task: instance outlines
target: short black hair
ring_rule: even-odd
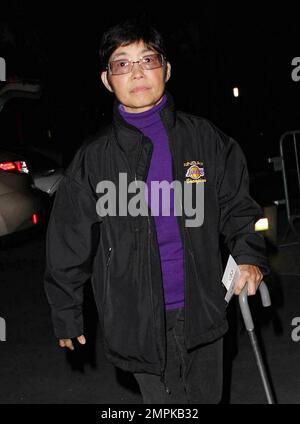
[[[155,28],[145,21],[138,19],[131,19],[111,27],[104,33],[101,40],[99,53],[102,68],[104,69],[108,66],[108,61],[112,53],[119,47],[128,45],[136,42],[143,41],[147,47],[155,50],[166,58],[166,49],[164,40],[162,36]]]

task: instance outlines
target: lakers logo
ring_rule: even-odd
[[[190,162],[186,162],[185,161],[184,166],[189,166],[185,175],[186,181],[187,183],[191,183],[206,182],[206,179],[202,178],[205,176],[204,171],[203,163],[198,161],[192,161]]]
[[[189,168],[186,174],[186,177],[188,177],[194,180],[201,178],[201,169],[196,165],[194,165]]]

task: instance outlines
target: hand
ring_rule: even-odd
[[[255,295],[255,294],[262,280],[263,276],[263,275],[258,267],[253,265],[238,265],[241,272],[240,277],[236,285],[234,292],[238,296],[247,282],[248,284],[248,296]]]
[[[70,349],[70,350],[74,350],[74,346],[72,340],[70,339],[59,339],[59,346],[62,347],[66,347]],[[84,335],[80,335],[82,336],[78,336],[77,339],[80,344],[84,344],[86,343],[86,339],[85,339]]]

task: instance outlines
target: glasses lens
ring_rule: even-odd
[[[108,67],[111,74],[116,75],[120,75],[125,74],[131,72],[133,64],[137,63],[145,70],[149,70],[157,68],[163,66],[163,56],[160,54],[152,54],[143,57],[140,61],[136,62],[132,62],[128,60],[118,60],[110,62]]]
[[[125,60],[116,60],[118,61],[114,61],[110,62],[109,66],[110,68],[111,74],[115,75],[124,74],[130,72],[130,62]]]
[[[141,62],[142,68],[148,70],[154,69],[162,66],[163,64],[163,58],[161,54],[153,54],[145,56],[144,56]]]

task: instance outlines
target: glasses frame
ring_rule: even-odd
[[[113,61],[109,62],[106,68],[110,75],[124,75],[132,72],[134,64],[138,63],[142,70],[151,70],[160,68],[164,66],[166,59],[166,58],[163,54],[159,53],[152,53],[154,54],[150,54],[143,56],[141,56],[139,60],[135,61],[133,61],[130,59],[123,60],[131,63],[129,67],[128,65],[128,69],[126,72],[122,73],[112,73],[111,64],[111,63],[115,62],[122,61],[122,59],[120,59]],[[153,67],[154,68],[148,69],[144,69],[142,60],[150,56],[155,56],[153,55],[160,56],[161,58],[161,65]]]

